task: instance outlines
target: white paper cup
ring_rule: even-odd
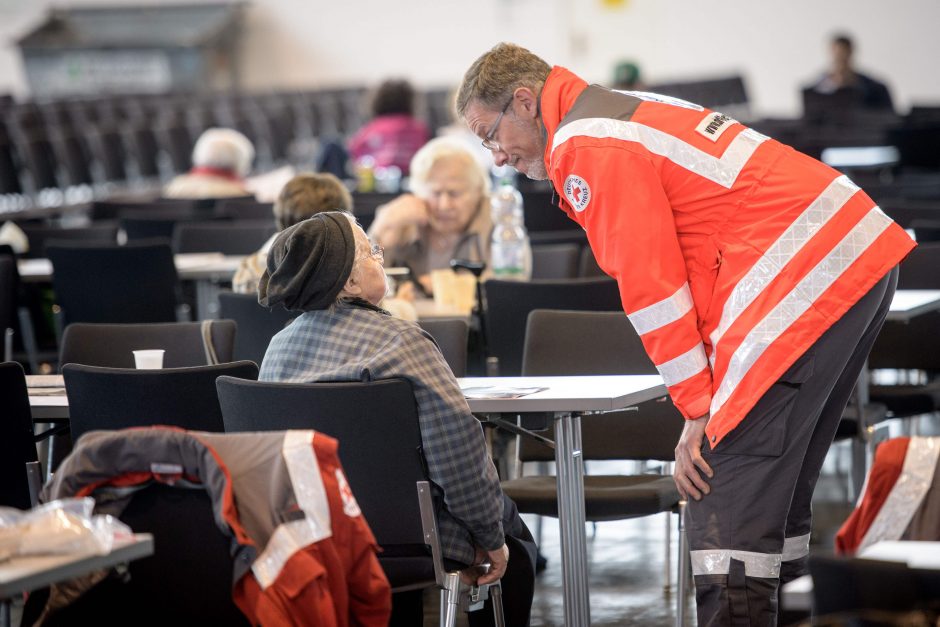
[[[162,349],[152,349],[150,350],[134,350],[135,364],[137,369],[161,369],[163,366],[163,360],[165,351]]]

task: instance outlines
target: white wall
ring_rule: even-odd
[[[903,111],[912,103],[940,103],[940,75],[932,63],[940,57],[940,2],[925,0],[792,0],[772,2],[757,0],[560,0],[254,0],[247,10],[246,31],[241,53],[245,84],[252,89],[347,84],[372,84],[389,75],[404,76],[423,86],[454,85],[474,58],[498,41],[513,41],[528,47],[551,63],[565,65],[593,82],[609,83],[615,61],[626,58],[639,61],[648,83],[719,76],[740,71],[745,77],[754,110],[763,115],[798,115],[800,87],[825,68],[828,34],[843,29],[856,37],[858,66],[889,83],[897,104]],[[28,92],[14,38],[39,21],[52,2],[45,0],[0,0],[0,90],[23,96]],[[133,0],[76,0],[69,4],[134,4]]]

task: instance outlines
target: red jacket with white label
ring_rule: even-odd
[[[554,67],[542,89],[540,107],[548,137],[544,158],[550,179],[564,199],[560,206],[585,229],[599,266],[618,281],[623,306],[668,387],[674,403],[687,419],[712,414],[706,431],[712,447],[731,431],[785,370],[915,245],[848,177],[721,114],[681,100],[640,92],[619,92],[588,84],[564,68]]]
[[[100,487],[144,486],[155,481],[172,484],[181,479],[203,486],[211,499],[220,531],[233,539],[233,600],[252,624],[267,627],[379,627],[387,625],[391,611],[390,586],[376,555],[377,544],[350,490],[339,461],[337,440],[315,431],[280,431],[226,434],[184,431],[176,428],[156,427],[86,433],[43,491],[43,500],[92,495]],[[132,497],[132,493],[99,501],[94,511],[118,516]],[[54,590],[48,604],[53,608],[77,597],[74,593],[62,595]],[[70,586],[86,585],[82,580]]]

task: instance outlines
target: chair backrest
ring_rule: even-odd
[[[213,320],[201,322],[161,323],[143,324],[108,324],[74,323],[66,328],[62,338],[59,362],[60,366],[70,363],[113,368],[135,368],[133,350],[165,349],[163,364],[165,368],[174,368],[210,365],[209,356],[203,333],[203,325],[207,327],[209,341],[216,358],[216,363],[232,362],[236,333],[236,323],[232,320]]]
[[[340,444],[339,455],[351,488],[380,545],[425,545],[415,489],[416,481],[427,481],[415,400],[411,385],[406,380],[396,379],[367,382],[279,383],[247,381],[224,376],[216,382],[226,432],[314,429],[337,439]]]
[[[68,363],[62,370],[69,400],[70,430],[73,442],[87,431],[99,429],[118,429],[135,426],[168,425],[194,430],[222,432],[223,428],[222,417],[215,385],[216,378],[223,375],[247,379],[258,379],[258,366],[251,362],[239,361],[219,365],[155,370],[143,370],[99,367]]]
[[[85,227],[68,228],[25,224],[20,225],[29,240],[29,249],[24,256],[32,258],[41,258],[47,256],[46,252],[47,244],[60,245],[67,245],[71,243],[82,243],[100,245],[113,245],[117,243],[118,224],[114,223],[100,223]]]
[[[611,277],[602,278],[557,280],[535,280],[527,282],[488,280],[483,283],[485,302],[485,322],[488,352],[499,359],[499,375],[504,376],[514,376],[521,373],[523,346],[528,313],[535,309],[589,310],[596,311],[619,311],[622,307],[617,284]]]
[[[899,267],[898,284],[898,289],[940,289],[940,251],[940,242],[928,242],[919,244],[901,263]]]
[[[573,243],[563,243],[559,244],[532,245],[532,279],[568,279],[577,278],[581,246]]]
[[[534,376],[575,375],[652,374],[657,373],[631,323],[623,312],[536,310],[529,314],[525,338],[523,374]],[[585,459],[646,459],[673,460],[675,446],[684,424],[682,416],[667,398],[640,404],[637,411],[618,412],[587,417],[582,420],[582,449]],[[530,438],[520,438],[519,458],[523,461],[550,461],[554,459],[554,452]]]
[[[233,562],[230,552],[231,539],[225,536],[216,525],[212,503],[205,490],[198,487],[178,487],[154,483],[134,492],[119,518],[136,532],[153,534],[155,548],[154,556],[130,562],[127,566],[129,578],[108,577],[66,607],[50,616],[49,625],[126,625],[129,616],[139,617],[134,621],[152,625],[184,624],[197,625],[249,625],[248,621],[232,600]],[[44,594],[32,594],[24,610],[24,623],[37,616],[46,600]],[[146,619],[141,618],[141,612],[146,612]],[[155,603],[156,590],[160,601]]]
[[[191,222],[177,223],[173,235],[172,247],[175,253],[218,252],[229,255],[247,255],[255,252],[277,231],[273,221],[269,218],[265,220],[248,220],[228,222]]]
[[[235,337],[234,358],[241,360],[250,360],[260,365],[272,337],[299,314],[280,307],[269,309],[259,304],[255,294],[238,294],[230,292],[221,292],[219,296],[220,314],[223,318],[235,320],[238,330]]]
[[[2,345],[6,329],[12,329],[16,318],[17,290],[16,278],[14,273],[16,262],[14,257],[0,254],[0,345]]]
[[[179,285],[173,256],[168,244],[141,243],[124,246],[49,246],[46,252],[53,265],[53,286],[57,303],[62,309],[65,323],[78,322],[122,323],[169,322],[176,321],[176,308]]]
[[[149,200],[104,199],[91,202],[90,216],[93,221],[104,220],[115,220],[120,216],[136,211],[145,212],[153,212],[164,211],[172,213],[178,213],[188,211],[195,211],[195,201],[190,199],[165,199]]]
[[[445,359],[455,376],[459,378],[465,376],[467,363],[469,326],[464,319],[430,319],[428,320],[421,320],[417,323],[435,339]]]
[[[577,224],[570,218],[552,201],[553,193],[551,189],[540,190],[522,191],[525,227],[529,232],[560,231],[579,228]]]
[[[883,327],[874,344],[869,359],[869,367],[874,368],[918,369],[934,373],[940,372],[940,335],[936,332],[940,321],[940,312],[932,311],[920,315],[903,324],[889,322]],[[940,265],[940,242],[919,243],[899,265],[898,289],[940,289],[940,274],[937,270]]]
[[[218,201],[216,211],[218,215],[230,218],[236,220],[266,220],[273,223],[273,212],[272,203],[268,203],[260,202],[252,198],[248,199],[239,199],[223,199]]]
[[[836,615],[845,621],[832,624],[904,624],[903,618],[909,618],[912,611],[918,608],[927,609],[932,601],[935,611],[937,594],[940,589],[940,572],[908,568],[906,564],[892,561],[872,560],[812,555],[809,559],[808,566],[813,579],[813,615],[825,620],[828,615]],[[860,619],[867,616],[877,620],[869,623]],[[889,620],[892,615],[898,622]]]
[[[2,418],[0,418],[0,506],[8,506],[26,509],[31,507],[30,491],[27,478],[26,463],[38,461],[37,452],[33,435],[33,426],[24,371],[21,365],[15,362],[2,362],[0,366],[0,397],[3,405]]]
[[[592,277],[604,277],[608,276],[600,267],[590,246],[583,246],[581,252],[579,263],[578,276],[583,278]]]
[[[150,239],[158,239],[172,241],[174,230],[180,222],[195,221],[201,217],[194,210],[184,209],[179,210],[144,211],[134,210],[120,212],[120,225],[129,242]]]

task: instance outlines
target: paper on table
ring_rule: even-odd
[[[548,389],[545,387],[516,387],[494,386],[483,386],[479,387],[470,387],[461,389],[466,399],[509,399],[518,398]]]

